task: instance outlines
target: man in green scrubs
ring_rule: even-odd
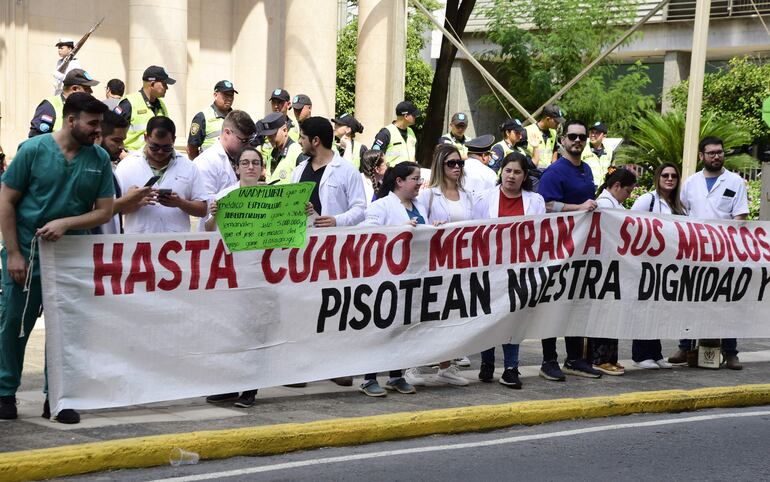
[[[41,309],[42,298],[37,243],[38,237],[54,243],[64,234],[87,234],[89,229],[107,222],[112,216],[114,189],[110,159],[106,151],[94,143],[100,134],[102,117],[107,107],[88,93],[74,93],[64,103],[62,128],[54,133],[37,136],[22,143],[13,161],[2,177],[0,193],[0,221],[4,242],[1,256],[5,268],[2,273],[2,313],[0,317],[0,419],[15,419],[17,415],[15,395],[20,383],[26,344]],[[62,423],[79,423],[80,417],[76,410],[66,409],[59,412],[57,420]],[[43,417],[50,418],[49,404],[46,398]]]

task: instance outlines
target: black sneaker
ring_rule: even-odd
[[[558,362],[554,360],[555,361],[544,361],[539,372],[539,376],[547,380],[552,381],[565,381],[566,377],[560,368]]]
[[[483,382],[492,382],[494,373],[494,365],[485,363],[482,363],[480,367],[478,378]]]
[[[579,360],[569,360],[565,361],[563,368],[564,373],[587,378],[602,378],[602,373],[594,369],[590,364],[583,360],[577,359]]]
[[[0,396],[0,419],[7,420],[17,419],[17,413],[16,400],[15,396]]]
[[[230,393],[220,394],[206,397],[206,402],[211,403],[216,403],[227,402],[232,401],[238,398],[239,394],[240,393],[234,392]]]
[[[501,378],[499,379],[499,383],[513,389],[522,389],[522,384],[519,378],[519,373],[518,369],[514,368],[505,368]]]
[[[255,398],[258,390],[250,390],[243,392],[234,404],[234,406],[242,408],[248,408],[252,407],[255,403]]]
[[[54,420],[60,423],[67,424],[76,424],[80,422],[80,416],[78,412],[72,409],[63,409],[57,415]],[[49,400],[46,398],[43,408],[43,412],[41,417],[50,420],[51,416]]]

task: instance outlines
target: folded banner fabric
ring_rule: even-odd
[[[55,412],[63,408],[95,409],[193,397],[423,365],[474,353],[501,343],[565,335],[636,339],[664,338],[770,337],[768,310],[770,295],[770,222],[697,221],[687,218],[616,210],[598,212],[495,219],[438,226],[328,229],[309,230],[306,248],[228,253],[218,233],[127,236],[67,236],[54,243],[42,242],[41,255],[50,396]]]

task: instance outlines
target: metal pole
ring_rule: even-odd
[[[682,172],[684,180],[695,173],[697,162],[697,146],[699,142],[703,87],[705,69],[711,0],[697,0],[696,5],[692,50],[691,66],[689,80],[688,101],[687,105]]]
[[[535,122],[534,118],[527,111],[474,57],[464,46],[462,43],[446,30],[442,24],[421,4],[419,0],[410,0],[411,3],[431,21],[456,48],[465,55],[470,63],[506,98],[522,115],[533,123]]]
[[[546,106],[559,99],[580,80],[619,46],[630,36],[640,28],[661,9],[672,0],[663,0],[653,9],[631,28],[622,35],[608,48],[588,65],[570,81],[533,113],[533,117],[537,117],[543,110]]]

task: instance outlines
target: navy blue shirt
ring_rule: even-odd
[[[545,202],[557,201],[567,204],[581,204],[590,199],[595,199],[596,187],[590,167],[584,161],[577,167],[564,157],[560,157],[545,170],[538,185],[538,192],[544,198]]]

